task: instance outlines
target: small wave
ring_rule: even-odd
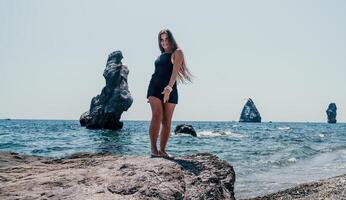
[[[228,136],[240,138],[244,137],[244,136],[238,133],[219,131],[201,131],[203,132],[199,132],[196,134],[200,137],[211,137]]]
[[[297,158],[293,157],[289,158],[283,158],[276,160],[270,160],[266,162],[269,164],[277,167],[281,167],[296,163],[297,162]]]
[[[321,150],[322,153],[330,152],[341,151],[345,151],[346,153],[346,146],[345,144],[343,145],[335,146],[322,149]]]
[[[189,134],[176,134],[173,132],[172,131],[170,135],[173,137],[193,137]]]
[[[298,160],[294,157],[291,158],[290,159],[289,157],[288,162],[294,163]]]
[[[324,138],[325,136],[325,135],[321,133],[322,134],[319,134],[320,139],[321,138]]]
[[[279,127],[276,129],[281,130],[290,130],[292,128],[288,127]]]

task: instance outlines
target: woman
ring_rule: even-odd
[[[165,150],[167,142],[169,137],[173,112],[178,101],[177,80],[183,83],[192,82],[191,80],[192,76],[185,64],[184,56],[182,50],[178,46],[170,30],[164,29],[158,33],[158,42],[161,54],[155,61],[155,71],[151,78],[147,93],[147,97],[151,107],[152,113],[152,117],[150,125],[149,132],[151,143],[151,157],[157,157],[172,158]],[[158,151],[157,144],[158,135],[159,133],[161,124],[162,122],[162,127],[160,137],[160,147]]]

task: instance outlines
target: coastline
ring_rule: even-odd
[[[328,200],[337,200],[346,199],[346,174],[342,175],[308,183],[300,184],[294,187],[262,196],[251,198],[241,199],[244,200],[292,200],[296,199],[303,200],[315,200],[319,199]]]

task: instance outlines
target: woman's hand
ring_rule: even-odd
[[[168,89],[166,87],[161,94],[164,94],[163,103],[169,102],[168,101],[170,96],[170,92],[172,92]]]

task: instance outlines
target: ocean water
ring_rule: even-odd
[[[251,197],[276,191],[290,187],[300,183],[312,181],[346,173],[346,123],[335,124],[319,123],[249,123],[227,122],[202,122],[194,121],[190,122],[174,121],[172,125],[172,131],[166,151],[174,155],[194,154],[200,152],[208,152],[214,154],[227,161],[234,167],[236,174],[235,194],[237,198]],[[121,131],[98,130],[89,130],[79,125],[79,121],[73,120],[0,120],[0,151],[11,151],[23,154],[36,155],[54,157],[60,157],[80,152],[109,152],[119,155],[149,155],[150,146],[148,132],[150,121],[124,121],[124,127]],[[185,135],[177,135],[173,133],[175,126],[182,123],[192,124],[197,133],[198,137],[193,137]],[[221,131],[226,134],[217,134],[212,131]]]

